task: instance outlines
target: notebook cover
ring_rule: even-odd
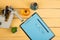
[[[35,12],[30,18],[20,25],[21,28],[26,34],[30,39],[31,40],[51,40],[54,36],[54,34],[48,27],[44,22],[40,16]]]

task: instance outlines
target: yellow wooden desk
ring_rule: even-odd
[[[21,12],[19,12],[20,8],[29,8],[30,7],[30,3],[35,2],[37,2],[39,6],[39,8],[40,9],[36,10],[37,13],[38,11],[38,13],[49,27],[53,32],[54,32],[55,36],[52,40],[60,40],[60,0],[0,0],[0,8],[4,8],[6,5],[13,6],[15,9],[16,7],[16,9],[19,13]],[[6,29],[0,28],[0,40],[29,40],[29,39],[22,30],[19,26],[22,22],[17,18],[14,18],[12,22],[11,27],[8,29]],[[10,29],[12,29],[10,28],[15,26],[19,27],[18,28],[18,32],[14,33],[16,34],[11,33]],[[25,20],[31,16],[31,15],[36,11],[30,10],[31,12],[30,16],[26,17],[23,17]]]

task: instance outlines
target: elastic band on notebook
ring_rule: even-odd
[[[39,23],[43,26],[45,30],[49,33],[49,32],[46,28],[40,21],[41,20],[37,19]]]

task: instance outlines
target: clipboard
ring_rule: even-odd
[[[21,28],[30,39],[31,40],[51,40],[54,36],[54,34],[45,23],[39,15],[35,12],[30,18],[20,25]]]

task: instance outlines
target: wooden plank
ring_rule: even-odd
[[[47,19],[43,18],[42,18],[46,24],[50,27],[52,27],[59,28],[60,26],[60,19],[54,18],[56,19],[52,18],[49,19],[48,17]]]
[[[32,13],[28,16],[24,17],[22,15],[22,18],[26,19],[30,17],[34,12],[37,12],[39,15],[49,27],[60,27],[60,9],[39,9],[35,11],[30,10],[31,12]],[[16,9],[20,15],[20,10],[22,9]],[[16,17],[15,16],[15,18],[16,18]]]
[[[50,28],[55,35],[55,37],[60,37],[60,31],[59,33],[60,29],[60,28]]]
[[[42,18],[49,27],[60,27],[60,9],[39,9],[35,11],[30,10],[31,11],[31,14],[29,16],[26,16],[26,17],[21,16],[25,19],[29,18],[34,12],[37,12],[40,16]],[[16,9],[20,15],[20,11],[21,9]],[[17,18],[16,16],[14,18]],[[20,23],[16,25],[19,25]],[[17,20],[16,20],[17,21]],[[47,21],[48,20],[48,21]],[[17,23],[17,22],[16,22]],[[13,24],[14,25],[14,24]]]
[[[31,3],[33,2],[37,2],[39,6],[39,8],[60,8],[60,0],[23,0],[25,1],[21,0],[16,1],[18,0],[3,0],[5,1],[0,0],[0,8],[2,8],[6,6],[6,5],[13,6],[15,8],[29,8]],[[21,4],[22,4],[22,5],[21,6]]]
[[[39,9],[35,11],[31,10],[30,11],[30,15],[28,16],[21,16],[24,18],[28,18],[35,12],[36,12],[41,16],[39,17],[48,18],[60,18],[60,9]],[[16,11],[17,11],[20,16],[21,14],[21,12],[19,12],[23,9],[24,10],[23,8],[19,9],[16,9]],[[16,17],[16,16],[15,15],[15,17]]]
[[[51,40],[60,40],[60,37],[55,37]]]
[[[35,13],[33,12],[37,12],[40,16],[40,17],[47,18],[60,18],[60,9],[39,9],[35,11],[31,10],[30,11],[30,15],[28,16],[21,16],[24,18],[28,18],[33,14]],[[22,8],[20,9],[16,9],[19,15],[21,15],[21,12],[20,11],[25,9]]]
[[[58,18],[60,17],[60,9],[39,9],[36,11],[41,17],[50,18],[50,17],[53,18],[55,17]]]
[[[24,38],[1,38],[0,40],[28,40],[30,39]]]
[[[7,39],[12,40],[28,40],[29,39],[23,31],[18,27],[18,31],[16,33],[12,33],[11,31],[11,27],[10,29],[6,29],[0,28],[0,40],[9,40]]]
[[[24,39],[28,40],[29,39],[19,26],[22,22],[18,19],[13,19],[11,26],[9,29],[6,29],[0,28],[0,39],[3,40],[5,39],[6,40],[10,39],[13,40],[11,39],[16,40],[26,40]],[[54,26],[49,28],[53,31],[51,32],[54,32],[55,36],[53,39],[53,40],[57,40],[60,39],[59,37],[60,37],[59,33],[60,34],[59,30],[60,32],[60,28],[54,28]],[[11,27],[15,27],[16,25],[18,28],[18,30],[15,34],[11,33]]]
[[[39,6],[39,9],[35,11],[31,10],[30,9],[31,13],[28,17],[24,17],[22,16],[24,19],[25,20],[31,16],[34,12],[36,12],[41,16],[44,21],[54,33],[55,35],[55,37],[51,40],[60,40],[60,31],[59,33],[60,29],[60,0],[23,0],[25,1],[21,0],[16,1],[18,0],[2,0],[4,1],[0,0],[0,8],[3,8],[7,5],[15,7],[13,8],[18,8],[16,9],[19,13],[20,15],[20,10],[19,12],[20,8],[27,8],[31,9],[29,8],[31,3],[33,2],[37,2]],[[9,29],[0,28],[0,40],[29,40],[29,39],[26,35],[21,29],[19,26],[22,22],[18,19],[15,17],[13,17],[17,19],[13,19],[11,26]],[[18,30],[15,34],[11,33],[11,27],[15,27],[16,25],[18,28]],[[22,5],[21,6],[21,4],[22,4]]]
[[[8,40],[13,40],[11,39],[16,40],[29,40],[29,39],[21,29],[21,28],[18,27],[18,29],[17,33],[14,34],[10,32],[10,29],[0,29],[0,40],[5,40],[3,39],[7,40],[10,39]],[[52,40],[56,40],[60,39],[60,34],[59,36],[60,32],[59,33],[60,29],[60,28],[49,28],[53,31],[51,32],[54,32],[55,36]]]
[[[45,23],[50,27],[52,27],[59,28],[60,26],[60,19],[54,18],[49,18],[45,19],[47,18],[42,18]],[[15,26],[19,26],[22,22],[18,19],[13,19],[12,24],[10,25]],[[23,19],[26,20],[28,19]]]
[[[60,28],[49,28],[54,32],[55,36],[52,40],[60,40],[60,31],[59,33],[60,29]]]

